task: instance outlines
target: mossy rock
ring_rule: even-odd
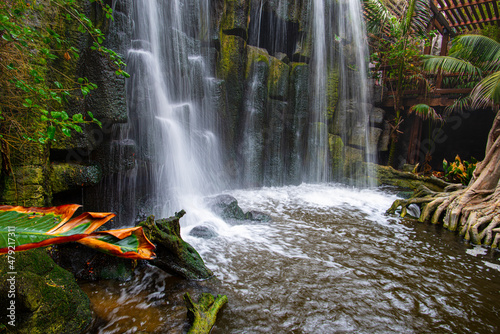
[[[49,194],[47,190],[46,183],[47,179],[46,174],[46,170],[41,166],[25,165],[27,166],[14,166],[12,169],[12,174],[8,176],[3,175],[1,188],[0,201],[3,204],[12,205],[35,206],[46,206]]]
[[[7,327],[6,332],[11,333],[41,334],[82,333],[92,320],[89,298],[78,286],[72,274],[58,266],[48,255],[44,249],[35,249],[27,251],[15,253],[14,274],[9,274],[14,270],[9,267],[8,256],[4,255],[0,256],[0,307],[5,311],[14,299],[15,303],[15,327],[8,325],[12,318],[7,317],[7,312],[2,312],[0,318],[2,323]],[[13,277],[15,278],[15,298],[10,298],[9,293],[11,285],[9,280]]]
[[[250,9],[250,0],[225,0],[224,13],[221,22],[221,30],[226,34],[239,36],[246,40],[248,36],[248,27],[250,19],[249,17]]]
[[[290,68],[288,65],[274,57],[270,57],[271,61],[270,66],[268,83],[269,97],[275,99],[285,101],[288,99],[288,94],[289,76]]]
[[[333,122],[333,117],[337,106],[338,100],[339,82],[340,78],[338,66],[328,66],[327,85],[327,112],[328,122]]]
[[[332,171],[334,176],[340,175],[342,170],[344,144],[341,137],[336,135],[329,134],[329,148],[332,161]]]
[[[253,46],[247,45],[247,49],[246,50],[247,54],[247,58],[245,70],[245,79],[249,80],[248,79],[252,74],[252,69],[254,68],[255,64],[259,62],[263,62],[267,64],[269,67],[269,59],[270,57],[267,51],[267,50]]]
[[[95,185],[102,179],[102,170],[97,166],[89,166],[77,164],[65,163],[61,163],[57,164],[52,164],[52,172],[50,176],[50,183],[52,187],[52,193],[56,193],[83,186]]]
[[[174,216],[165,219],[155,220],[154,216],[150,216],[144,221],[138,224],[143,227],[145,234],[148,238],[156,247],[155,252],[157,256],[154,260],[150,260],[150,263],[167,272],[173,275],[188,279],[207,279],[214,275],[205,265],[201,257],[195,249],[181,238],[179,220],[185,213],[183,210]]]

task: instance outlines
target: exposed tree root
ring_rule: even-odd
[[[403,217],[407,215],[407,209],[409,205],[414,204],[419,205],[421,212],[418,222],[429,222],[433,224],[439,224],[442,218],[444,227],[452,231],[458,231],[461,236],[473,243],[491,246],[497,249],[500,243],[500,190],[493,192],[489,191],[485,192],[475,192],[472,196],[470,191],[463,189],[450,192],[434,193],[427,189],[420,188],[411,199],[403,200],[396,200],[387,212],[393,214],[400,208],[400,215]]]
[[[417,204],[421,210],[419,221],[437,224],[442,221],[444,227],[452,231],[456,231],[467,240],[476,244],[489,245],[493,248],[499,248],[500,240],[500,111],[498,111],[488,137],[488,141],[484,160],[477,166],[472,179],[465,190],[461,185],[453,185],[446,187],[444,192],[434,192],[424,187],[418,188],[413,197],[407,200],[396,200],[387,212],[394,214],[398,208],[401,208],[401,217],[406,216],[408,205]]]

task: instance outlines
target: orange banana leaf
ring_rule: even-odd
[[[95,230],[114,217],[114,213],[102,213],[86,212],[77,217],[70,220],[75,211],[81,206],[71,204],[45,208],[13,206],[0,206],[0,254],[5,254],[11,250],[19,251],[56,244],[74,241],[79,242],[84,238],[101,236],[105,233],[114,238],[104,238],[95,248],[101,251],[115,255],[133,259],[150,259],[154,257],[152,250],[156,247],[143,235],[142,228],[130,234],[119,232],[115,235],[113,231],[95,232]],[[123,247],[127,250],[124,252],[115,251]]]

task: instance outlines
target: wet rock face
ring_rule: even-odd
[[[10,332],[32,334],[73,333],[81,333],[90,324],[92,317],[89,300],[86,294],[80,289],[71,273],[58,266],[48,255],[44,249],[35,249],[30,251],[16,252],[15,257],[15,275],[11,275],[7,255],[0,256],[0,306],[3,310],[7,310],[13,300],[15,301],[15,327],[8,325],[12,318],[7,317],[8,313],[3,311],[0,316],[0,323],[4,324]],[[14,286],[14,292],[15,298],[10,298],[11,286]]]
[[[144,228],[145,234],[148,238],[156,247],[155,253],[157,254],[156,259],[150,261],[150,263],[167,272],[173,275],[188,279],[205,279],[209,278],[214,274],[205,265],[202,259],[195,249],[181,238],[179,220],[185,213],[183,210],[174,216],[165,219],[155,220],[154,216],[150,216],[144,221],[138,224]]]

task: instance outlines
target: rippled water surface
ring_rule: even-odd
[[[183,227],[184,238],[199,251],[217,277],[203,282],[188,282],[166,275],[153,268],[143,269],[130,283],[107,282],[85,284],[84,289],[89,294],[99,319],[92,331],[104,333],[134,333],[140,331],[155,333],[180,333],[186,329],[186,315],[182,295],[187,291],[196,296],[202,292],[227,294],[230,302],[221,312],[212,333],[496,333],[500,331],[500,262],[496,252],[467,245],[452,233],[435,226],[403,221],[383,214],[397,196],[381,190],[357,190],[334,185],[301,185],[301,186],[232,191],[244,211],[259,210],[272,216],[274,222],[266,223],[247,222],[243,225],[229,226],[212,218],[203,224],[211,224],[220,234],[216,238],[202,239],[187,235],[192,226]]]

